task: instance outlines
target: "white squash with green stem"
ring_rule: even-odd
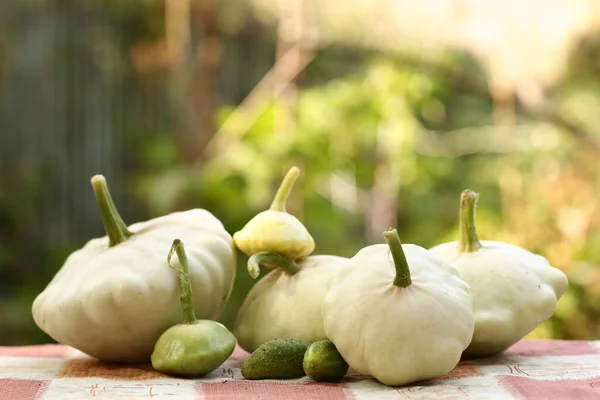
[[[248,270],[253,279],[259,275],[259,264],[272,270],[253,286],[243,303],[238,313],[235,331],[239,346],[251,353],[264,343],[276,338],[289,338],[309,342],[326,339],[323,323],[323,303],[333,277],[346,265],[347,258],[330,255],[313,255],[296,261],[277,253],[262,252],[254,255],[248,260]]]
[[[472,342],[465,352],[466,356],[475,357],[492,355],[502,352],[532,331],[542,322],[551,317],[555,310],[558,299],[567,291],[568,283],[566,275],[560,270],[550,265],[546,258],[505,242],[479,240],[475,225],[475,210],[478,194],[470,190],[465,190],[460,197],[459,241],[441,244],[432,248],[431,252],[452,263],[457,269],[461,278],[471,285],[474,301],[475,331]]]
[[[217,218],[206,210],[198,209],[175,213],[127,226],[119,215],[111,197],[104,176],[96,175],[91,182],[108,236],[90,240],[80,249],[72,253],[44,290],[35,299],[32,306],[32,314],[37,325],[57,342],[71,346],[101,360],[117,362],[149,362],[156,340],[164,331],[182,320],[182,311],[179,305],[179,281],[169,270],[165,256],[169,251],[174,237],[181,238],[188,246],[189,271],[193,281],[194,298],[193,303],[196,314],[200,319],[215,319],[219,317],[231,293],[235,276],[235,251],[231,237]]]
[[[351,258],[332,284],[324,303],[324,322],[325,334],[352,368],[360,373],[371,376],[386,385],[395,386],[404,385],[445,374],[457,365],[463,351],[470,343],[474,327],[471,292],[468,284],[460,279],[456,270],[452,265],[423,248],[412,244],[402,245],[395,229],[384,233],[387,245],[381,244],[365,247]]]

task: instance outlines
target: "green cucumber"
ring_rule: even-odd
[[[305,373],[311,378],[316,381],[323,382],[334,382],[343,379],[349,367],[333,343],[328,340],[322,340],[313,343],[309,346],[304,355],[303,366]]]

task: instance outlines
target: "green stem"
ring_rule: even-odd
[[[286,203],[290,193],[293,188],[295,183],[300,175],[300,169],[294,166],[287,173],[279,187],[270,207],[270,210],[275,211],[286,212]]]
[[[167,258],[167,261],[170,267],[178,272],[180,280],[181,292],[180,298],[184,319],[184,323],[190,324],[196,321],[196,318],[193,306],[192,297],[192,285],[187,256],[185,250],[183,242],[176,238],[173,243]],[[174,267],[171,263],[171,259],[174,253],[176,253],[179,260],[180,267]]]
[[[282,269],[287,274],[291,276],[297,273],[301,269],[294,260],[282,254],[270,252],[260,252],[253,255],[249,258],[247,266],[248,272],[253,279],[257,278],[260,272],[260,266],[262,265],[273,269],[276,267]]]
[[[458,250],[461,252],[474,252],[481,248],[482,246],[477,235],[475,223],[475,213],[476,203],[478,199],[478,194],[468,189],[461,194],[459,218],[459,233]]]
[[[91,178],[91,182],[95,196],[109,240],[109,247],[112,247],[127,240],[132,234],[118,212],[110,194],[105,177],[101,175],[96,175]]]
[[[383,235],[390,249],[395,266],[396,274],[393,283],[396,286],[406,288],[412,283],[409,266],[406,259],[399,236],[396,229],[392,229],[392,230],[384,232]]]

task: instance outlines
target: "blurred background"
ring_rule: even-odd
[[[254,214],[267,208],[282,177],[292,164],[303,170],[287,209],[304,221],[317,242],[316,253],[351,256],[365,245],[382,242],[381,231],[397,226],[404,242],[428,247],[457,238],[458,196],[467,187],[480,193],[477,221],[481,238],[507,241],[543,255],[570,277],[570,287],[553,317],[529,336],[577,339],[600,338],[600,2],[593,0],[419,0],[132,0],[126,1],[24,0],[0,2],[0,345],[51,342],[33,323],[30,306],[71,252],[104,232],[89,181],[93,174],[104,173],[125,222],[131,223],[190,208],[207,208],[222,220],[230,234],[241,228]],[[245,271],[246,256],[240,255],[235,290],[221,320],[229,327],[252,282]]]

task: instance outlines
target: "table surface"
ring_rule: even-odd
[[[600,341],[522,340],[499,356],[462,362],[447,375],[401,388],[386,387],[369,378],[350,371],[342,383],[317,383],[306,377],[298,379],[271,381],[247,381],[241,377],[240,366],[247,353],[237,347],[228,361],[216,371],[201,379],[175,379],[156,372],[148,365],[127,366],[106,364],[91,358],[72,348],[61,345],[50,345],[15,347],[0,347],[0,400],[57,399],[63,400],[95,398],[116,399],[228,399],[328,399],[463,399],[600,399]]]

